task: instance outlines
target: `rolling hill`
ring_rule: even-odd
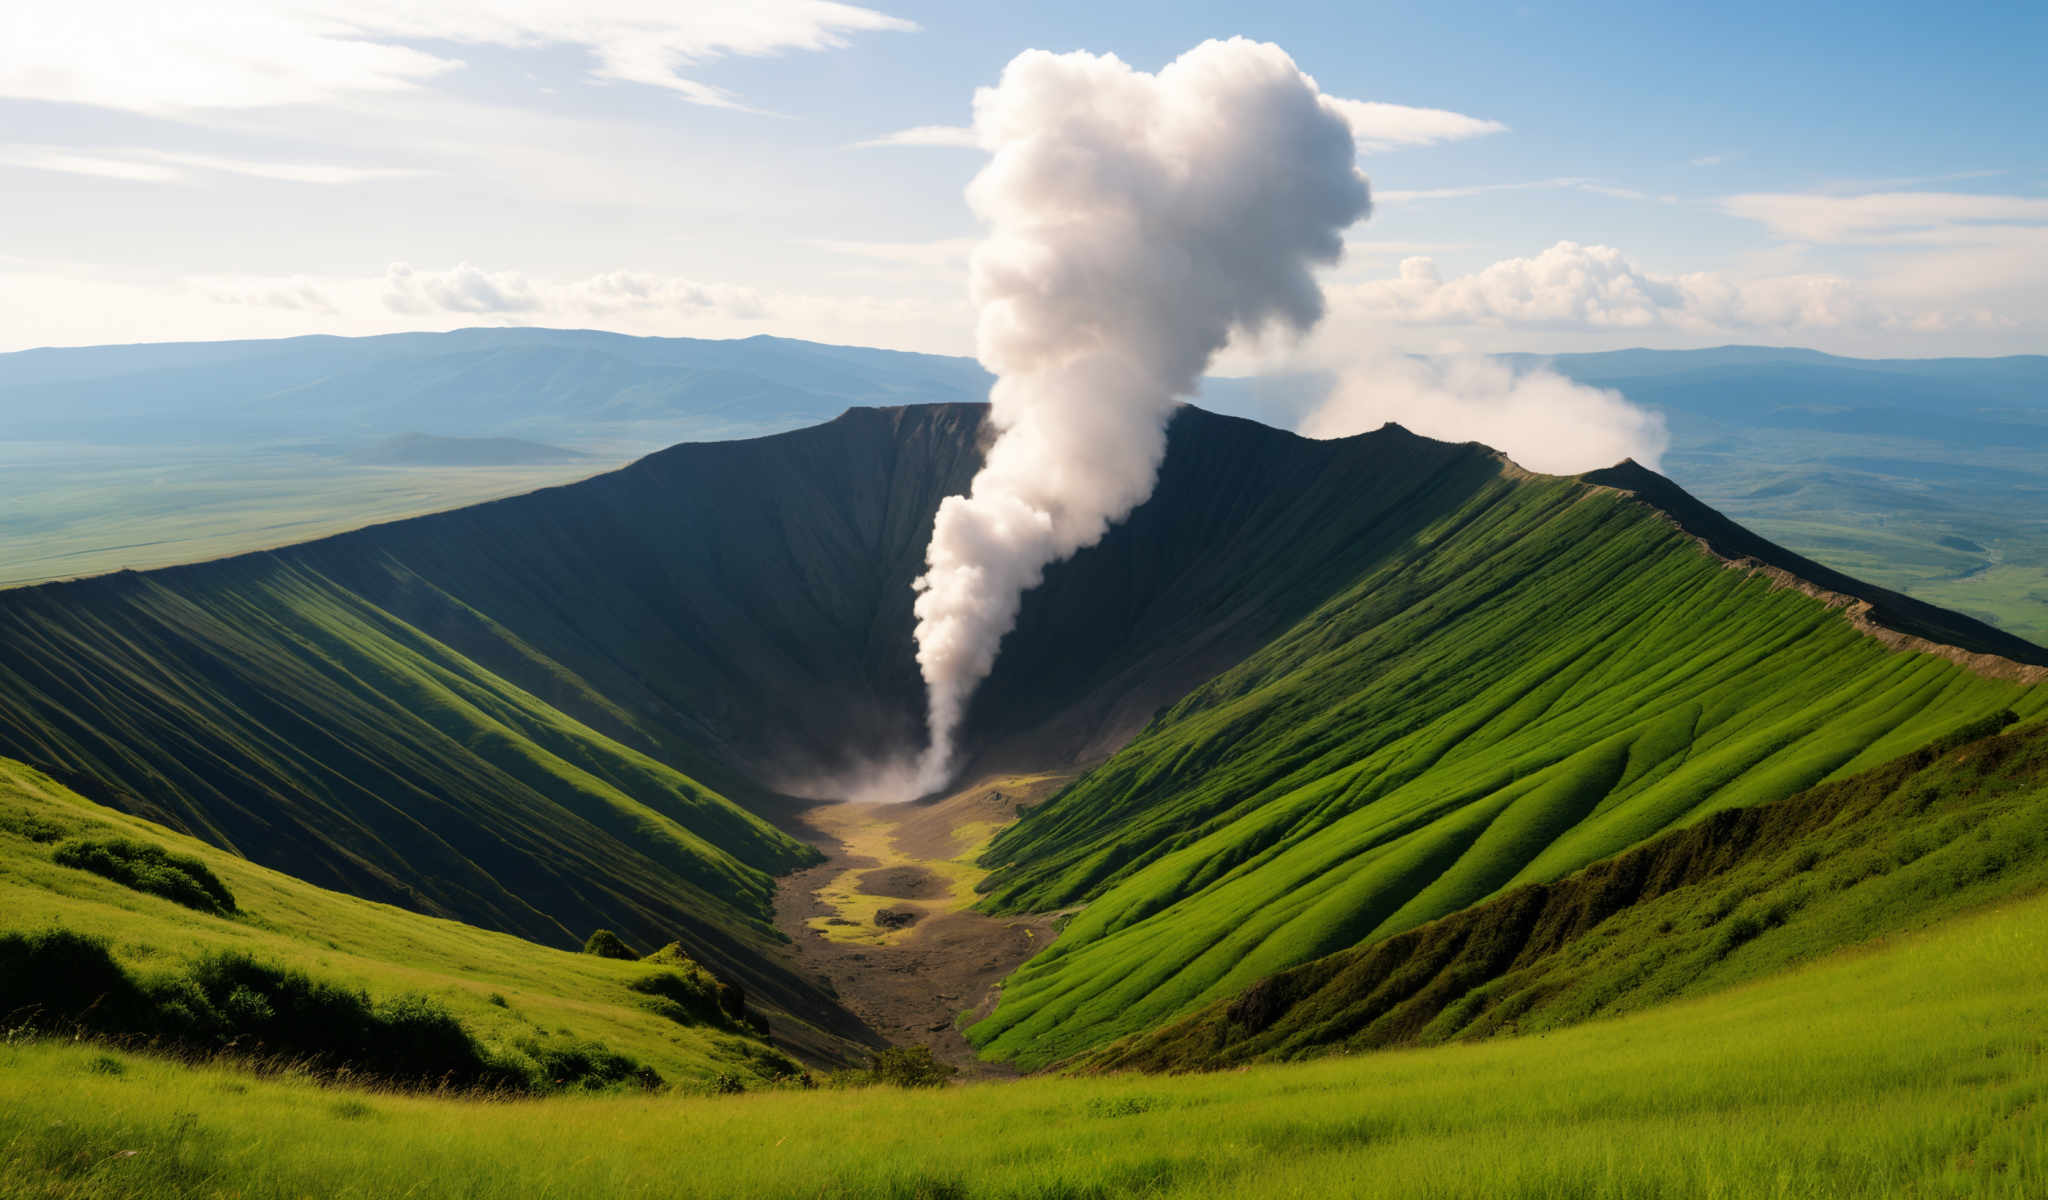
[[[1047,571],[968,718],[971,773],[1093,769],[994,842],[991,910],[1086,909],[1004,988],[999,1008],[971,1032],[990,1054],[1038,1065],[1180,1018],[1269,974],[1410,929],[1521,884],[1555,879],[1674,827],[1856,772],[2002,709],[2036,712],[2043,650],[1991,627],[1834,574],[1737,529],[1656,475],[1630,466],[1581,478],[1529,476],[1482,446],[1436,443],[1393,428],[1328,443],[1185,408],[1153,497],[1097,546]],[[828,794],[867,762],[916,747],[923,699],[911,652],[911,589],[938,499],[962,488],[980,459],[980,406],[855,409],[824,425],[747,441],[682,445],[577,484],[239,558],[0,593],[0,748],[96,800],[165,823],[310,882],[566,948],[603,926],[644,950],[672,940],[758,998],[792,1048],[842,1057],[863,1032],[788,956],[769,920],[773,877],[815,854],[774,825],[794,794]]]

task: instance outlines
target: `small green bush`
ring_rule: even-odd
[[[237,904],[231,892],[205,864],[195,857],[175,854],[158,845],[122,838],[76,837],[59,844],[52,857],[57,864],[98,874],[126,887],[162,897],[197,911],[219,914],[236,912]]]
[[[136,1032],[150,1022],[152,1006],[139,987],[113,959],[103,940],[65,929],[0,934],[0,1026],[60,1032]]]
[[[659,1088],[664,1082],[658,1073],[629,1056],[617,1053],[599,1043],[590,1041],[547,1042],[531,1038],[519,1047],[536,1065],[535,1086],[543,1091],[577,1089],[596,1092],[618,1084],[628,1084],[648,1090]]]
[[[956,1072],[955,1068],[936,1059],[930,1047],[922,1045],[889,1047],[876,1053],[871,1060],[868,1073],[873,1083],[908,1088],[938,1087],[945,1084]]]
[[[727,1027],[736,1025],[721,1003],[721,986],[715,978],[700,968],[684,970],[661,970],[628,982],[627,988],[650,998],[644,1006],[680,1024],[705,1024]]]
[[[679,967],[694,967],[700,965],[683,948],[679,942],[672,941],[645,956],[642,961],[652,964]]]
[[[530,1084],[524,1072],[489,1057],[454,1015],[424,996],[404,995],[373,1003],[366,993],[232,952],[208,955],[184,969],[137,980],[113,959],[104,941],[65,929],[0,934],[0,1024],[10,1029],[141,1039],[161,1047],[196,1053],[230,1052],[293,1059],[318,1072],[353,1072],[396,1084],[522,1089]]]
[[[613,959],[634,960],[639,957],[613,931],[606,929],[598,929],[589,936],[582,949],[582,953]]]

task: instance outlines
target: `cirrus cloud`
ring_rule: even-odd
[[[1318,101],[1345,121],[1361,154],[1459,141],[1509,131],[1506,124],[1446,110],[1323,96]],[[896,147],[978,148],[981,143],[973,127],[933,124],[904,129],[852,143],[855,148]]]
[[[202,5],[163,4],[153,0],[67,0],[62,4],[24,0],[0,18],[0,96],[87,105],[158,114],[208,109],[247,109],[337,101],[352,94],[413,90],[464,65],[449,49],[482,46],[521,49],[568,45],[589,53],[594,77],[667,89],[698,105],[746,108],[735,94],[684,73],[714,59],[841,47],[853,33],[916,30],[915,23],[860,6],[824,0],[441,0],[425,4],[401,0],[218,0]],[[433,53],[408,43],[432,43]]]

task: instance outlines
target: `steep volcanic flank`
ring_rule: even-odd
[[[787,962],[771,923],[772,877],[815,856],[762,818],[787,792],[816,791],[863,761],[917,750],[925,711],[912,643],[911,592],[940,498],[963,488],[981,460],[981,405],[852,410],[826,425],[751,441],[679,446],[586,482],[257,555],[0,593],[0,752],[48,770],[90,797],[171,823],[310,881],[563,946],[607,926],[644,951],[676,937],[777,1010],[778,1036],[819,1046],[861,1032]],[[1582,480],[1525,477],[1482,446],[1440,444],[1395,429],[1319,443],[1243,421],[1182,409],[1154,495],[1100,544],[1047,571],[969,713],[963,744],[971,772],[1063,769],[1109,761],[998,841],[1000,905],[1048,908],[1094,898],[1172,852],[1185,869],[1173,885],[1101,907],[1130,926],[1365,803],[1326,797],[1315,821],[1283,821],[1194,859],[1201,838],[1346,756],[1427,736],[1455,737],[1480,707],[1538,704],[1538,684],[1617,658],[1608,687],[1722,670],[1699,657],[1755,636],[1760,680],[1774,655],[1842,690],[1911,674],[1911,698],[1848,722],[1782,720],[1782,747],[1835,746],[1826,770],[1928,723],[2010,701],[2015,688],[1934,659],[1889,653],[1812,599],[1735,578],[1654,509]],[[1907,632],[2032,662],[2043,652],[1966,619],[1935,611]],[[1636,717],[1667,722],[1743,698],[1646,689]],[[1541,673],[1528,652],[1568,617],[1581,661]],[[1515,761],[1544,771],[1602,727],[1591,717]],[[1276,684],[1305,670],[1350,687],[1289,710]],[[1210,992],[1133,1007],[1096,988],[1098,1002],[1164,1018]],[[1314,949],[1364,932],[1354,911],[1299,946]],[[1601,835],[1633,841],[1688,811],[1667,803],[1668,816]],[[1018,1037],[1061,1012],[996,1014]],[[1635,478],[1619,481],[1653,504],[1679,504]],[[1259,959],[1279,969],[1303,958],[1274,944]],[[1484,872],[1443,893],[1483,896]],[[1109,1020],[1080,1039],[1126,1032]],[[1777,795],[1812,780],[1791,770]]]

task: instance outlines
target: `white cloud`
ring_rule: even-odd
[[[1576,473],[1612,465],[1627,457],[1656,470],[1670,441],[1662,415],[1630,404],[1619,392],[1582,385],[1542,367],[1518,371],[1499,361],[1471,356],[1431,360],[1381,353],[1347,368],[1328,398],[1301,423],[1301,433],[1314,438],[1342,437],[1367,432],[1391,421],[1421,435],[1449,442],[1478,441],[1497,449],[1528,470],[1557,474]]]
[[[1374,101],[1364,101],[1326,97],[1323,102],[1339,113],[1350,127],[1361,153],[1371,153],[1406,147],[1418,147],[1463,140],[1508,131],[1509,127],[1498,121],[1477,118],[1447,110],[1417,107]]]
[[[1407,147],[1418,147],[1463,140],[1508,131],[1506,124],[1446,110],[1323,96],[1320,101],[1347,122],[1360,153],[1372,153]],[[975,148],[981,144],[974,128],[964,126],[922,125],[854,143],[856,147],[889,147],[894,146]]]
[[[813,245],[833,253],[898,265],[922,268],[964,268],[978,239],[962,237],[921,242],[878,242],[823,240],[813,241]]]
[[[855,148],[899,147],[931,147],[976,148],[980,145],[977,135],[971,127],[942,125],[921,125],[852,143]]]
[[[387,273],[384,305],[395,312],[414,314],[440,312],[483,314],[531,314],[543,305],[524,276],[514,272],[486,272],[465,262],[450,270],[438,272],[419,272],[403,262],[392,264]]]
[[[972,350],[971,312],[963,302],[941,303],[853,291],[784,292],[639,270],[561,278],[488,270],[466,263],[443,271],[396,264],[383,273],[318,275],[141,274],[78,262],[36,263],[0,257],[0,351],[43,345],[75,345],[297,335],[317,332],[346,335],[445,329],[477,324],[604,328],[626,334],[720,338],[763,333],[829,342],[957,354]]]
[[[1817,243],[1904,244],[1952,244],[1995,235],[2000,228],[2048,223],[2048,198],[1937,192],[1882,192],[1857,195],[1788,194],[1749,194],[1726,197],[1721,206],[1729,214],[1760,222],[1777,236]]]
[[[72,151],[61,147],[16,144],[0,146],[0,166],[89,176],[127,181],[156,183],[171,182],[184,178],[184,172],[167,165]]]
[[[546,316],[580,321],[609,319],[634,314],[707,315],[756,322],[773,315],[769,300],[753,288],[629,270],[610,271],[572,280],[536,280],[516,271],[486,271],[465,262],[443,271],[420,270],[401,262],[387,268],[380,303],[391,312],[405,314],[455,313],[504,318]]]
[[[0,146],[0,165],[140,182],[171,183],[188,181],[193,171],[224,173],[282,181],[313,184],[341,184],[414,176],[427,173],[417,169],[312,163],[275,162],[136,148],[96,148],[88,153],[57,146],[14,144]]]
[[[227,279],[195,283],[196,289],[213,302],[288,311],[337,315],[341,310],[325,289],[311,280],[299,277],[286,280],[252,279]]]
[[[696,104],[733,108],[744,107],[732,93],[682,73],[716,58],[840,47],[855,32],[914,30],[914,23],[862,7],[823,0],[440,0],[425,4],[406,0],[215,0],[206,4],[169,4],[149,0],[17,0],[0,20],[0,96],[161,113],[332,102],[354,93],[409,91],[462,66],[460,60],[405,45],[406,41],[514,48],[573,45],[590,53],[595,77],[670,89]]]
[[[415,168],[407,168],[295,162],[274,162],[190,153],[147,150],[134,152],[155,161],[206,171],[226,173],[286,182],[334,185],[389,179],[414,177],[431,172]]]
[[[1540,190],[1575,190],[1629,199],[1648,199],[1646,195],[1638,191],[1605,184],[1595,179],[1583,177],[1557,177],[1545,179],[1437,188],[1375,191],[1376,202],[1394,204],[1411,203],[1421,201],[1468,198],[1495,193]]]
[[[1541,330],[1711,331],[1918,330],[2003,327],[2010,319],[1980,307],[1931,308],[1926,297],[1889,285],[1880,286],[1819,273],[1743,279],[1706,271],[1665,277],[1642,270],[1616,248],[1560,242],[1534,256],[1501,260],[1473,273],[1445,280],[1430,257],[1405,258],[1396,277],[1331,289],[1336,304],[1353,315],[1370,321],[1428,325],[1472,325]]]

